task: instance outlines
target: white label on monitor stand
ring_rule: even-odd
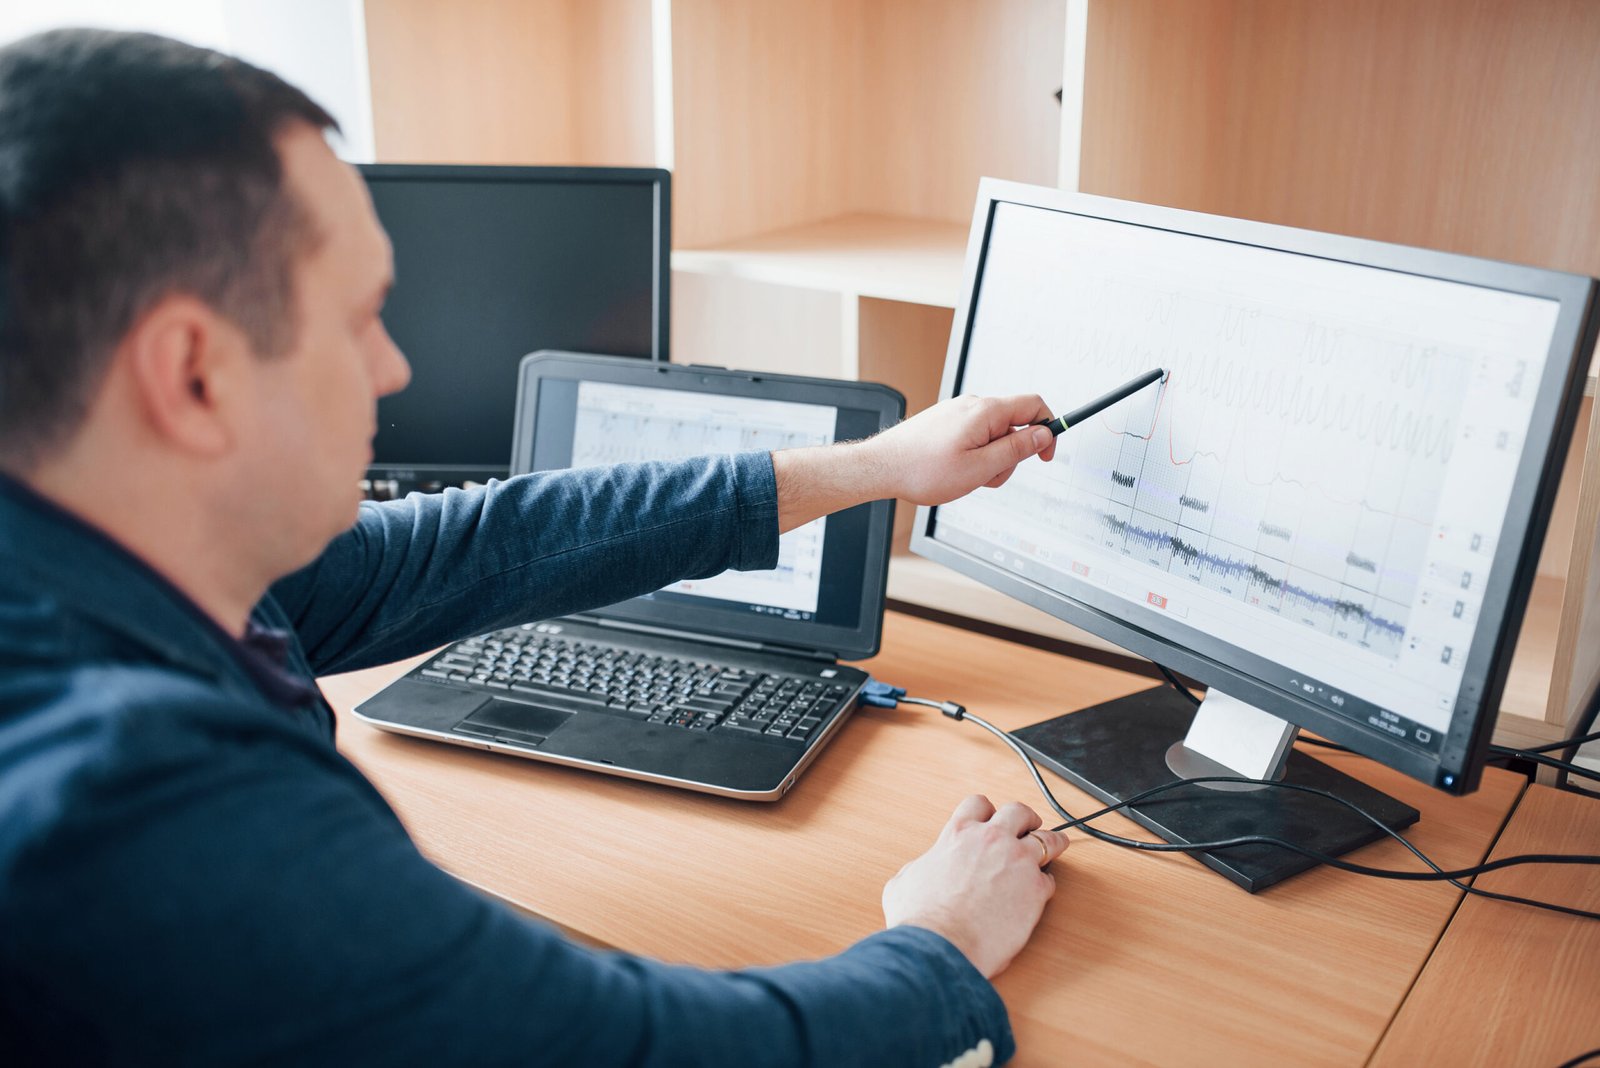
[[[1295,726],[1252,705],[1212,688],[1208,692],[1196,714],[1183,744],[1186,749],[1203,756],[1240,776],[1258,779],[1275,778],[1297,731]]]

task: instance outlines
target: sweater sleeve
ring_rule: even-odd
[[[287,614],[315,672],[325,674],[390,662],[475,633],[616,603],[684,579],[775,566],[777,558],[777,501],[770,453],[755,453],[529,474],[468,491],[410,495],[402,501],[363,504],[356,526],[335,539],[315,562],[275,584],[270,593]]]

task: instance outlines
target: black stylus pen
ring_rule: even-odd
[[[1058,436],[1065,430],[1086,420],[1110,406],[1155,382],[1164,380],[1166,373],[1164,369],[1156,368],[1114,389],[1100,397],[1066,414],[1034,424],[1048,427],[1054,436]]]

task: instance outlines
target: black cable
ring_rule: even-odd
[[[1521,854],[1447,872],[1401,834],[1355,804],[1328,791],[1299,784],[1234,776],[1212,776],[1181,780],[1155,786],[1081,818],[1072,816],[1054,795],[1040,773],[1036,763],[1011,734],[970,713],[959,704],[901,696],[898,701],[936,708],[953,719],[972,721],[1001,740],[1022,759],[1037,787],[1065,822],[1052,829],[1062,831],[1076,827],[1096,839],[1122,847],[1154,852],[1211,852],[1251,845],[1270,845],[1289,850],[1321,864],[1360,875],[1407,881],[1447,881],[1465,893],[1600,921],[1600,913],[1480,889],[1458,881],[1498,869],[1534,863],[1600,865],[1600,855]],[[1250,835],[1203,843],[1150,843],[1115,835],[1088,825],[1090,821],[1177,788],[1208,782],[1224,782],[1290,789],[1323,797],[1355,812],[1415,855],[1430,871],[1406,871],[1376,868],[1343,860],[1274,836]]]
[[[1600,1060],[1600,1048],[1597,1048],[1581,1054],[1562,1063],[1556,1068],[1576,1068],[1592,1061]]]
[[[1354,752],[1350,748],[1341,744],[1319,738],[1301,735],[1296,738],[1296,742],[1302,743],[1340,752]]]
[[[1490,747],[1491,754],[1522,760],[1541,765],[1559,769],[1562,773],[1600,782],[1600,772],[1576,764],[1572,762],[1549,757],[1538,752],[1495,745]]]
[[[1600,921],[1600,913],[1476,888],[1458,881],[1499,869],[1534,863],[1600,865],[1600,856],[1577,854],[1519,854],[1452,871],[1444,870],[1405,837],[1353,803],[1330,792],[1299,784],[1234,776],[1198,777],[1159,785],[1082,817],[1073,817],[1056,798],[1042,778],[1035,762],[1009,733],[964,710],[958,715],[946,712],[954,718],[970,720],[1001,739],[1024,761],[1033,779],[1053,809],[1067,821],[1053,830],[1079,829],[1099,840],[1122,847],[1154,852],[1210,852],[1250,845],[1270,845],[1284,848],[1325,865],[1360,875],[1406,881],[1447,881],[1465,893]],[[1288,789],[1320,796],[1347,807],[1394,839],[1432,870],[1423,872],[1376,868],[1343,860],[1274,836],[1251,835],[1204,843],[1150,843],[1118,836],[1089,826],[1087,822],[1179,787],[1208,782],[1240,783]],[[937,702],[918,701],[940,707]]]
[[[1600,740],[1600,732],[1591,733],[1563,739],[1543,745],[1527,747],[1516,750],[1520,753],[1539,754],[1552,752],[1560,749],[1571,748],[1575,750],[1586,744]],[[1571,761],[1571,757],[1562,758]]]
[[[1565,747],[1575,740],[1580,745],[1589,740],[1600,740],[1600,733],[1579,739],[1572,739],[1543,746],[1525,749],[1496,745],[1491,745],[1489,749],[1491,756],[1525,761],[1558,769],[1566,773],[1587,779],[1600,781],[1600,773],[1570,761],[1556,759],[1542,754],[1552,750]],[[1349,747],[1322,739],[1303,735],[1296,738],[1297,742],[1341,752],[1354,752]],[[1561,788],[1569,790],[1575,789],[1569,785]],[[1582,789],[1583,794],[1592,792]]]
[[[1174,673],[1161,664],[1152,662],[1157,669],[1171,686],[1191,702],[1197,706],[1201,704],[1201,700],[1178,679]]]

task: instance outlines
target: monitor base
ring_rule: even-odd
[[[1195,707],[1170,687],[1158,687],[1025,727],[1011,733],[1039,762],[1095,797],[1110,804],[1162,784],[1179,781],[1166,762],[1167,748],[1185,738]],[[1346,807],[1304,792],[1274,788],[1226,793],[1190,783],[1122,811],[1170,843],[1185,844],[1256,834],[1278,837],[1335,857],[1387,836],[1379,828]],[[1419,819],[1419,811],[1295,749],[1290,755],[1283,781],[1325,790],[1358,806],[1397,831]],[[1252,893],[1317,866],[1318,862],[1276,846],[1254,845],[1190,855]]]

